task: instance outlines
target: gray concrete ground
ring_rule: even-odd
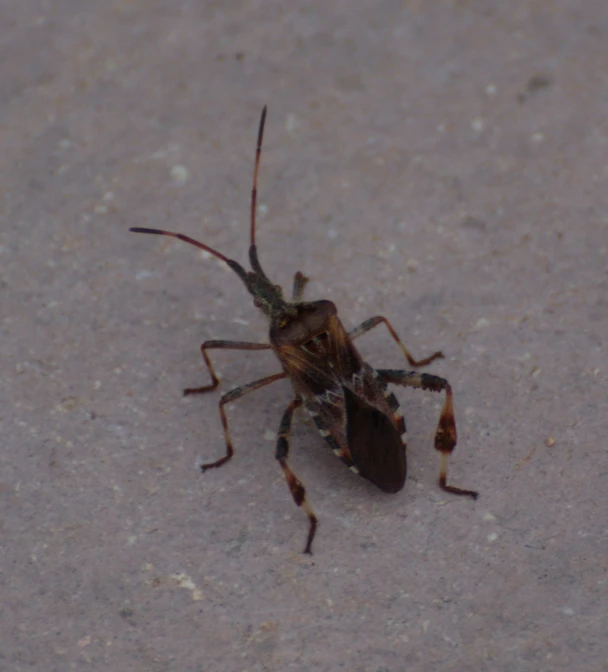
[[[1,357],[2,491],[0,670],[249,671],[273,670],[598,672],[608,670],[607,536],[608,146],[608,6],[604,0],[517,2],[261,2],[5,0],[0,8]],[[428,369],[452,381],[460,437],[450,471],[451,482],[482,492],[477,502],[447,496],[437,488],[433,434],[442,398],[428,393],[399,392],[409,429],[409,481],[399,495],[387,496],[343,467],[311,426],[297,417],[291,465],[306,485],[320,524],[313,558],[302,556],[307,520],[294,506],[274,457],[273,437],[290,391],[284,381],[244,399],[228,411],[237,453],[231,464],[202,476],[196,462],[224,454],[217,394],[183,400],[181,389],[206,383],[198,345],[207,338],[265,340],[265,323],[236,277],[219,262],[178,241],[128,234],[129,225],[181,230],[245,262],[253,151],[261,105],[270,107],[260,181],[259,246],[262,261],[272,278],[289,287],[295,269],[311,275],[308,297],[335,300],[348,327],[378,313],[388,316],[415,357],[443,349],[447,358]],[[278,370],[272,354],[227,352],[215,356],[223,390]],[[361,340],[360,349],[375,366],[405,367],[400,352],[382,328]]]

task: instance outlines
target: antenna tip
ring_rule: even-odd
[[[129,228],[130,233],[131,232],[139,233],[160,234],[167,234],[164,232],[156,229],[137,227],[133,227]]]

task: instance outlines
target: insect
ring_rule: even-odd
[[[253,297],[253,303],[267,316],[269,323],[269,343],[210,340],[201,345],[202,356],[211,378],[211,383],[202,387],[184,390],[184,396],[214,391],[220,384],[208,354],[208,350],[273,350],[281,365],[282,371],[236,388],[220,397],[219,408],[226,444],[226,453],[221,459],[201,465],[202,472],[222,466],[232,458],[234,451],[224,407],[249,393],[287,377],[291,382],[294,395],[283,414],[278,431],[275,456],[282,470],[295,504],[307,513],[309,528],[304,553],[311,554],[317,525],[317,517],[307,501],[305,487],[288,465],[289,443],[294,412],[303,405],[332,450],[351,470],[372,482],[387,493],[396,493],[403,488],[406,476],[405,423],[397,400],[387,385],[392,384],[444,393],[445,397],[435,436],[435,448],[440,454],[439,487],[447,492],[477,498],[478,492],[447,485],[447,465],[457,441],[452,388],[445,379],[433,375],[403,370],[375,369],[363,360],[352,342],[381,323],[385,325],[412,368],[423,367],[444,355],[440,352],[418,361],[412,357],[387,319],[382,316],[372,317],[347,333],[338,316],[336,307],[330,300],[303,301],[303,292],[308,279],[300,271],[294,275],[292,301],[285,299],[281,287],[272,283],[260,265],[255,241],[257,186],[266,111],[264,106],[259,124],[251,194],[249,262],[252,270],[247,272],[240,264],[208,246],[180,233],[148,228],[130,228],[131,232],[162,235],[177,238],[208,252],[223,261],[237,274]]]

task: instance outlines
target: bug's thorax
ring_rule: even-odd
[[[320,300],[313,302],[286,303],[285,310],[270,314],[270,329],[269,338],[272,345],[278,348],[287,346],[298,347],[307,346],[319,348],[323,348],[324,339],[327,339],[337,312],[336,306],[329,300]]]

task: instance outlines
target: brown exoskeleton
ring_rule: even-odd
[[[296,505],[304,508],[309,520],[309,531],[304,552],[310,553],[318,521],[306,499],[305,488],[288,465],[289,440],[293,414],[303,404],[320,432],[337,456],[350,468],[388,493],[396,493],[403,488],[406,476],[405,425],[397,399],[388,389],[388,383],[446,393],[435,437],[435,447],[440,453],[439,484],[444,491],[476,498],[479,493],[447,485],[447,462],[457,442],[451,387],[447,381],[439,377],[412,371],[376,369],[365,363],[352,341],[383,322],[413,368],[424,366],[443,356],[440,351],[419,362],[413,359],[386,318],[377,315],[347,333],[338,317],[336,306],[329,300],[303,302],[303,290],[308,279],[300,272],[295,273],[292,302],[286,300],[280,287],[269,280],[259,263],[255,244],[257,184],[266,111],[264,106],[259,125],[251,198],[249,259],[252,270],[247,272],[240,264],[209,247],[183,234],[148,228],[130,228],[133,232],[164,235],[177,238],[204,250],[224,261],[241,279],[254,299],[255,304],[269,319],[269,344],[215,340],[203,342],[201,352],[212,381],[208,386],[184,390],[185,396],[216,390],[219,382],[207,353],[210,349],[273,350],[284,371],[238,387],[221,397],[219,407],[226,443],[226,455],[219,460],[201,465],[202,471],[221,466],[233,457],[233,450],[224,405],[280,379],[290,378],[295,395],[283,414],[278,433],[276,455]]]

